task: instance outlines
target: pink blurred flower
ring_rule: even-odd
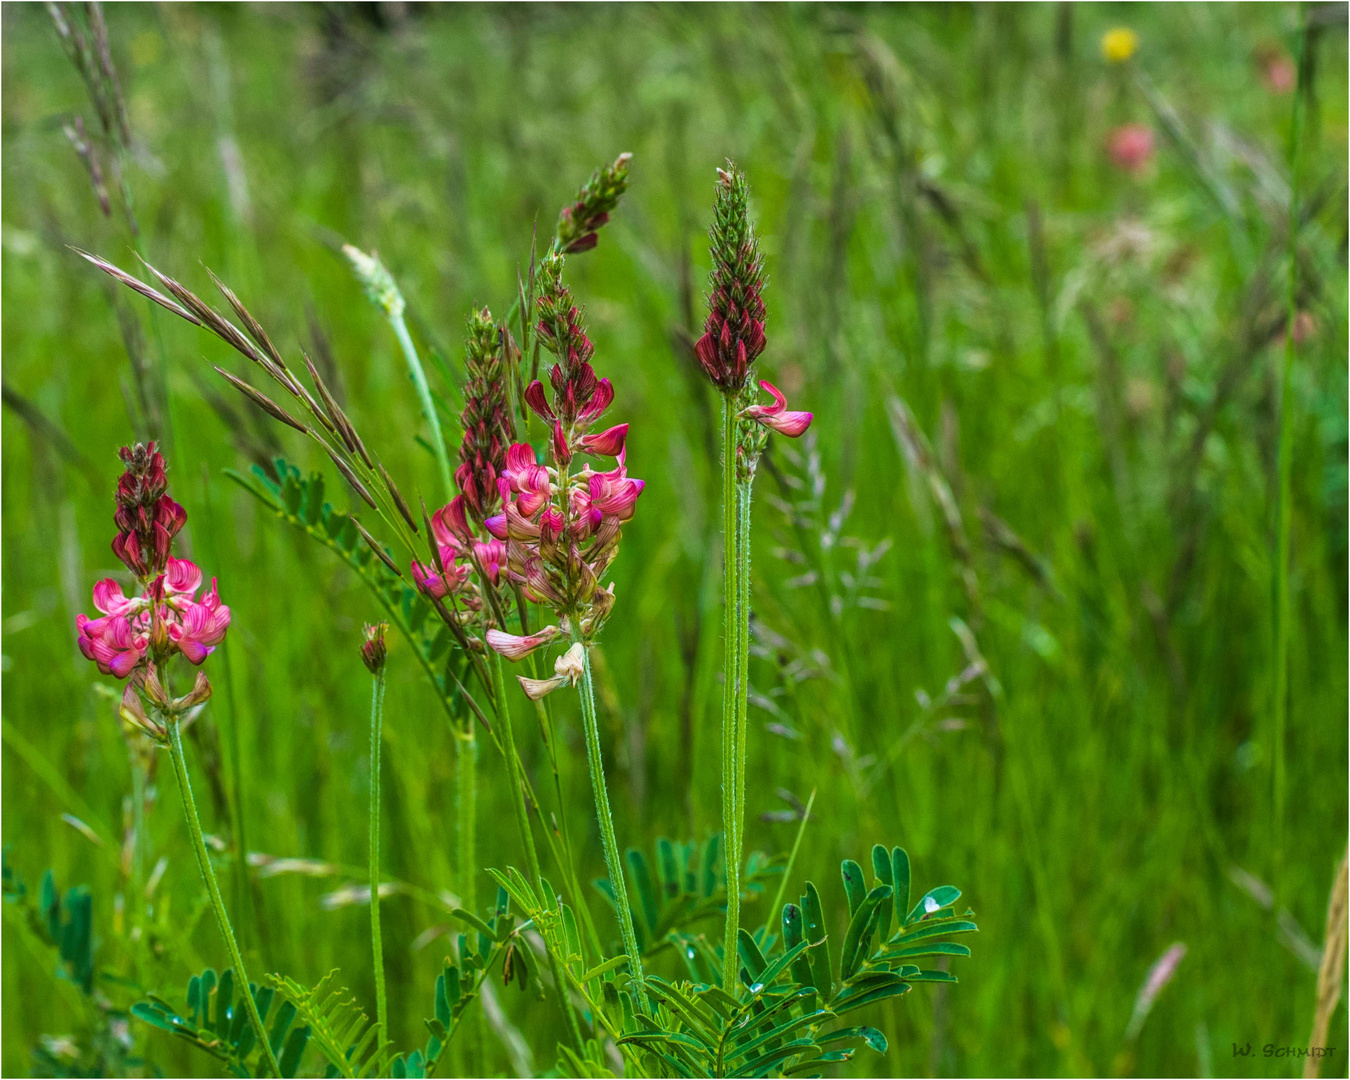
[[[1151,161],[1154,153],[1154,136],[1151,128],[1144,124],[1132,123],[1118,127],[1108,135],[1107,149],[1112,162],[1118,169],[1136,175],[1144,171]]]
[[[1263,84],[1270,93],[1284,95],[1293,92],[1297,86],[1298,76],[1297,65],[1291,56],[1277,45],[1271,43],[1256,51],[1255,58]]]
[[[804,433],[812,422],[813,414],[809,412],[793,411],[786,410],[786,398],[774,385],[766,381],[760,381],[760,387],[774,398],[774,403],[768,406],[754,405],[744,410],[743,415],[787,437],[795,438]]]

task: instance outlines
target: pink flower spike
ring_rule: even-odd
[[[598,456],[618,456],[623,450],[629,425],[625,423],[614,426],[599,434],[587,435],[580,439],[578,445],[581,450],[587,453]]]
[[[519,661],[558,636],[561,632],[557,626],[550,625],[529,636],[521,636],[509,634],[494,628],[488,630],[486,637],[488,645],[508,660]]]
[[[760,381],[760,387],[774,398],[774,404],[769,406],[754,405],[745,409],[743,415],[758,422],[772,430],[791,438],[799,437],[807,430],[813,419],[813,413],[787,410],[785,396],[772,384],[766,381]]]

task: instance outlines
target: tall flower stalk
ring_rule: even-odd
[[[381,750],[383,716],[386,682],[384,670],[387,652],[385,638],[388,626],[385,622],[365,627],[365,639],[361,649],[362,662],[373,676],[370,733],[370,748],[371,774],[369,804],[369,842],[368,873],[373,965],[377,1006],[377,1019],[383,1038],[388,1038],[388,1016],[382,941],[380,896]]]
[[[500,478],[505,474],[512,426],[507,399],[503,336],[487,308],[473,310],[466,325],[464,437],[459,451],[460,463],[454,478],[460,493],[429,521],[429,531],[434,540],[433,565],[412,564],[412,574],[426,595],[464,605],[462,619],[483,625],[490,636],[508,623],[507,607],[500,592],[507,560],[506,544],[486,531],[485,522],[501,506]],[[500,656],[492,654],[489,664],[492,696],[514,813],[531,879],[538,882],[542,869],[529,820],[523,773],[516,745]],[[582,1045],[581,1030],[555,955],[550,950],[548,958],[575,1045]],[[458,745],[460,754],[474,753],[472,727]],[[469,789],[460,791],[464,809],[473,812]],[[462,836],[462,842],[472,845],[472,836]]]
[[[154,443],[125,447],[119,452],[125,468],[117,487],[113,552],[134,576],[140,592],[129,598],[113,579],[100,580],[93,588],[93,603],[101,614],[92,619],[81,613],[76,620],[79,649],[103,673],[127,680],[120,709],[123,720],[147,735],[156,745],[169,751],[198,865],[234,970],[241,984],[248,1017],[272,1074],[282,1075],[255,1003],[243,959],[211,864],[192,791],[181,739],[182,728],[191,723],[213,691],[203,671],[197,671],[192,689],[181,697],[172,695],[170,672],[176,656],[198,669],[223,640],[231,621],[230,608],[221,602],[215,579],[201,595],[203,572],[190,561],[172,556],[173,539],[186,523],[186,512],[168,494],[164,459]]]
[[[708,317],[695,349],[700,364],[722,397],[722,484],[724,544],[724,673],[722,739],[722,803],[727,895],[723,963],[723,991],[735,995],[739,974],[738,952],[744,840],[750,597],[751,498],[755,471],[770,429],[790,437],[800,436],[811,423],[812,413],[788,411],[784,396],[768,381],[753,385],[752,366],[766,346],[763,261],[749,214],[749,189],[743,174],[730,162],[727,170],[718,170],[713,224],[710,230],[712,262]],[[772,405],[757,404],[758,389],[770,394]]]
[[[614,606],[614,589],[600,584],[617,552],[622,524],[632,518],[644,482],[626,476],[626,423],[595,433],[593,429],[615,396],[610,380],[598,378],[590,362],[595,349],[586,334],[582,316],[562,279],[565,257],[558,242],[540,263],[537,336],[557,361],[548,372],[551,395],[537,378],[523,391],[526,404],[550,430],[548,464],[540,464],[530,444],[512,444],[499,485],[503,511],[486,520],[487,529],[507,546],[505,574],[531,600],[553,610],[559,622],[522,637],[490,629],[487,643],[507,659],[519,660],[557,639],[570,640],[571,645],[555,662],[552,678],[517,677],[527,695],[536,700],[568,683],[579,687],[589,770],[608,873],[632,980],[641,991],[643,970],[607,789],[593,693],[589,650]],[[583,456],[617,458],[616,468],[602,472],[577,462]]]

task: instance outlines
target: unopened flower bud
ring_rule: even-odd
[[[361,648],[361,655],[364,664],[373,675],[381,675],[385,666],[387,651],[385,637],[388,627],[387,623],[382,622],[374,624],[367,624],[364,629],[365,639]]]
[[[192,690],[187,694],[172,701],[174,710],[180,712],[202,704],[212,696],[213,689],[204,672],[198,671]]]
[[[124,722],[156,740],[163,740],[165,733],[164,729],[147,715],[136,689],[130,681],[125,688],[119,708],[119,715]]]

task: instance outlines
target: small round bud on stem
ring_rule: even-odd
[[[385,636],[389,624],[381,622],[374,624],[367,624],[364,629],[364,641],[361,648],[361,655],[364,664],[373,675],[380,676],[385,666],[387,651]]]

